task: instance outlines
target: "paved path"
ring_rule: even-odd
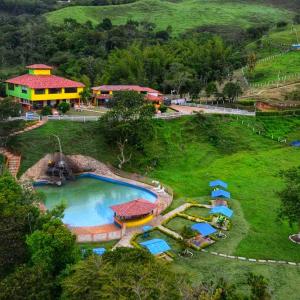
[[[31,126],[29,126],[20,131],[15,132],[9,135],[12,136],[13,136],[21,134],[25,132],[33,130],[42,126],[47,122],[47,119],[45,119],[38,121],[38,122]]]
[[[6,157],[7,161],[7,166],[8,170],[11,174],[13,176],[16,178],[19,171],[20,166],[21,162],[21,156],[13,153],[8,150],[9,149],[4,148],[0,148],[0,153]],[[13,136],[21,134],[25,132],[30,131],[42,126],[43,125],[48,121],[46,120],[41,120],[43,121],[39,121],[35,124],[24,129],[20,131],[15,132],[9,135],[12,136]]]
[[[211,113],[218,114],[240,115],[249,116],[255,116],[255,112],[251,112],[244,110],[227,108],[223,107],[219,107],[206,105],[193,106],[183,105],[171,105],[171,108],[175,110],[184,114],[192,114],[195,112]]]

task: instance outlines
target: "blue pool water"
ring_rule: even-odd
[[[74,181],[68,183],[61,187],[46,185],[37,185],[36,189],[43,192],[46,196],[45,204],[48,209],[50,209],[63,202],[66,206],[65,214],[63,219],[64,223],[73,226],[91,226],[108,224],[113,222],[113,213],[110,206],[127,202],[139,198],[145,199],[153,203],[156,201],[156,197],[151,191],[121,182],[115,181],[111,182],[104,178],[82,177]]]

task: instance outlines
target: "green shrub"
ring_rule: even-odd
[[[70,104],[66,102],[61,102],[60,104],[59,102],[58,109],[58,110],[62,112],[64,115],[70,108]]]
[[[41,111],[41,115],[45,116],[53,114],[52,113],[52,108],[49,106],[44,106]]]
[[[167,110],[167,106],[163,104],[162,104],[159,109],[161,112],[161,113],[165,113]]]

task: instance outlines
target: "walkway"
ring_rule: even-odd
[[[6,157],[7,161],[7,166],[8,170],[11,174],[13,176],[16,178],[17,178],[17,174],[18,174],[21,162],[21,156],[13,153],[7,149],[5,148],[0,148],[0,153]],[[20,131],[15,132],[9,135],[11,136],[15,136],[21,134],[25,132],[30,131],[37,128],[42,126],[43,125],[48,121],[46,120],[41,120],[34,124],[34,125],[27,127],[24,129]]]
[[[15,132],[9,135],[12,136],[13,136],[21,134],[25,132],[33,130],[42,126],[47,122],[47,119],[42,119],[44,120],[41,120],[35,123],[34,125],[30,126],[27,127],[20,131]]]
[[[197,105],[193,106],[190,104],[186,105],[171,105],[171,109],[173,109],[184,114],[192,114],[195,112],[201,112],[211,114],[221,114],[236,115],[251,116],[255,116],[255,112],[252,112],[244,110],[227,108],[223,107],[219,107],[207,105]]]

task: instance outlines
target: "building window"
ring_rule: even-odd
[[[108,95],[109,93],[109,91],[101,91],[100,94],[103,95]]]
[[[28,91],[26,86],[21,86],[21,93],[26,94],[27,94],[27,90]]]
[[[77,88],[65,88],[65,93],[77,93]]]
[[[49,89],[49,94],[60,94],[61,92],[61,88],[53,88]]]
[[[8,83],[8,90],[9,90],[13,91],[14,89],[14,84],[10,83]]]
[[[38,95],[45,94],[45,89],[35,89],[34,91],[36,92],[34,93]]]

